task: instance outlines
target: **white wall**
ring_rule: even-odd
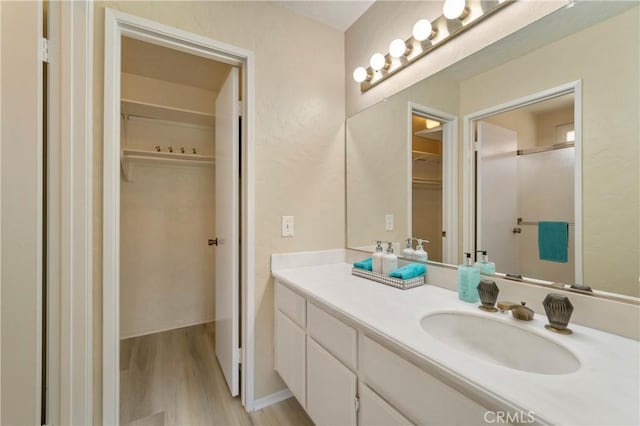
[[[343,247],[345,243],[344,156],[344,33],[297,15],[286,9],[270,2],[244,2],[119,2],[95,4],[94,78],[94,136],[95,210],[94,267],[94,386],[94,424],[100,424],[102,391],[101,369],[102,337],[102,270],[101,259],[102,163],[104,20],[104,7],[111,7],[251,50],[255,53],[256,96],[255,187],[256,217],[255,334],[255,397],[259,398],[284,389],[284,385],[273,368],[273,283],[270,273],[270,257],[271,253]],[[296,236],[284,239],[280,235],[280,219],[281,215],[294,215]]]
[[[215,238],[214,221],[214,167],[155,165],[144,165],[137,168],[135,182],[121,181],[121,260],[120,325],[121,338],[151,333],[215,320],[215,246],[207,246],[207,239]]]

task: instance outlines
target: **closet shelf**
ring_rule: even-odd
[[[214,165],[216,157],[196,154],[163,152],[129,149],[123,149],[121,157],[121,169],[126,181],[135,181],[135,164],[172,164],[209,167]]]
[[[437,187],[441,187],[442,185],[442,180],[438,179],[421,178],[415,177],[412,180],[412,184],[415,186],[422,186]]]
[[[415,161],[439,162],[441,162],[442,158],[443,157],[439,154],[429,152],[414,150],[412,152],[412,160]]]

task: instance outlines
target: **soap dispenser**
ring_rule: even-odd
[[[377,241],[376,251],[375,252],[372,256],[372,271],[378,273],[382,273],[383,258],[384,254],[383,252],[382,241]]]
[[[424,250],[423,246],[423,242],[429,243],[429,241],[420,239],[417,239],[418,243],[415,251],[414,258],[414,259],[419,261],[426,262],[428,261],[428,255],[426,251]]]
[[[388,246],[386,252],[383,257],[382,272],[385,275],[398,268],[398,260],[397,255],[393,253],[392,241],[387,242]]]
[[[408,238],[406,241],[406,247],[402,252],[402,256],[405,258],[409,259],[413,259],[415,255],[415,251],[412,247],[412,238]]]
[[[491,275],[495,274],[496,270],[494,263],[488,261],[487,250],[478,250],[477,252],[481,253],[480,260],[475,263],[475,266],[479,268],[482,274]]]
[[[470,303],[474,303],[479,301],[479,297],[477,287],[480,281],[480,269],[472,264],[471,254],[465,252],[465,260],[463,264],[458,266],[458,295],[459,299]]]

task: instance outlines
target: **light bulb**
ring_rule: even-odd
[[[361,83],[367,79],[368,74],[365,68],[363,67],[357,67],[353,72],[353,78],[357,83]]]
[[[460,18],[464,14],[466,6],[465,0],[445,0],[443,8],[443,14],[446,18],[451,20]]]
[[[394,58],[399,58],[404,55],[407,49],[406,50],[406,45],[404,41],[400,39],[395,39],[390,43],[389,48],[389,54]]]
[[[418,41],[423,41],[430,37],[433,31],[431,22],[426,19],[421,19],[415,23],[412,33],[414,39]]]
[[[376,53],[371,57],[370,61],[370,65],[371,67],[374,71],[378,71],[385,67],[386,63],[386,60],[384,56],[380,53]]]

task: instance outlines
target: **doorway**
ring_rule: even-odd
[[[136,410],[124,406],[125,380],[120,381],[120,370],[125,371],[137,354],[143,357],[155,349],[166,353],[155,359],[173,359],[178,369],[194,357],[190,349],[199,348],[196,365],[217,369],[227,397],[239,395],[246,410],[253,410],[253,198],[253,66],[250,52],[153,22],[107,9],[105,31],[105,95],[103,281],[103,420],[105,424],[117,424],[121,418],[120,407],[128,422],[137,420]],[[190,421],[173,410],[173,422]],[[240,92],[244,109],[244,120],[240,120]],[[166,381],[185,384],[172,375]],[[143,376],[143,372],[130,370],[130,375]],[[136,387],[135,381],[128,377],[129,387]],[[210,368],[200,376],[213,376]]]
[[[447,263],[452,263],[457,249],[457,234],[456,230],[457,214],[457,180],[455,162],[457,157],[455,140],[457,131],[457,120],[455,116],[421,105],[410,103],[409,108],[408,140],[410,156],[409,173],[409,237],[424,242],[424,249],[428,254],[428,260]]]

